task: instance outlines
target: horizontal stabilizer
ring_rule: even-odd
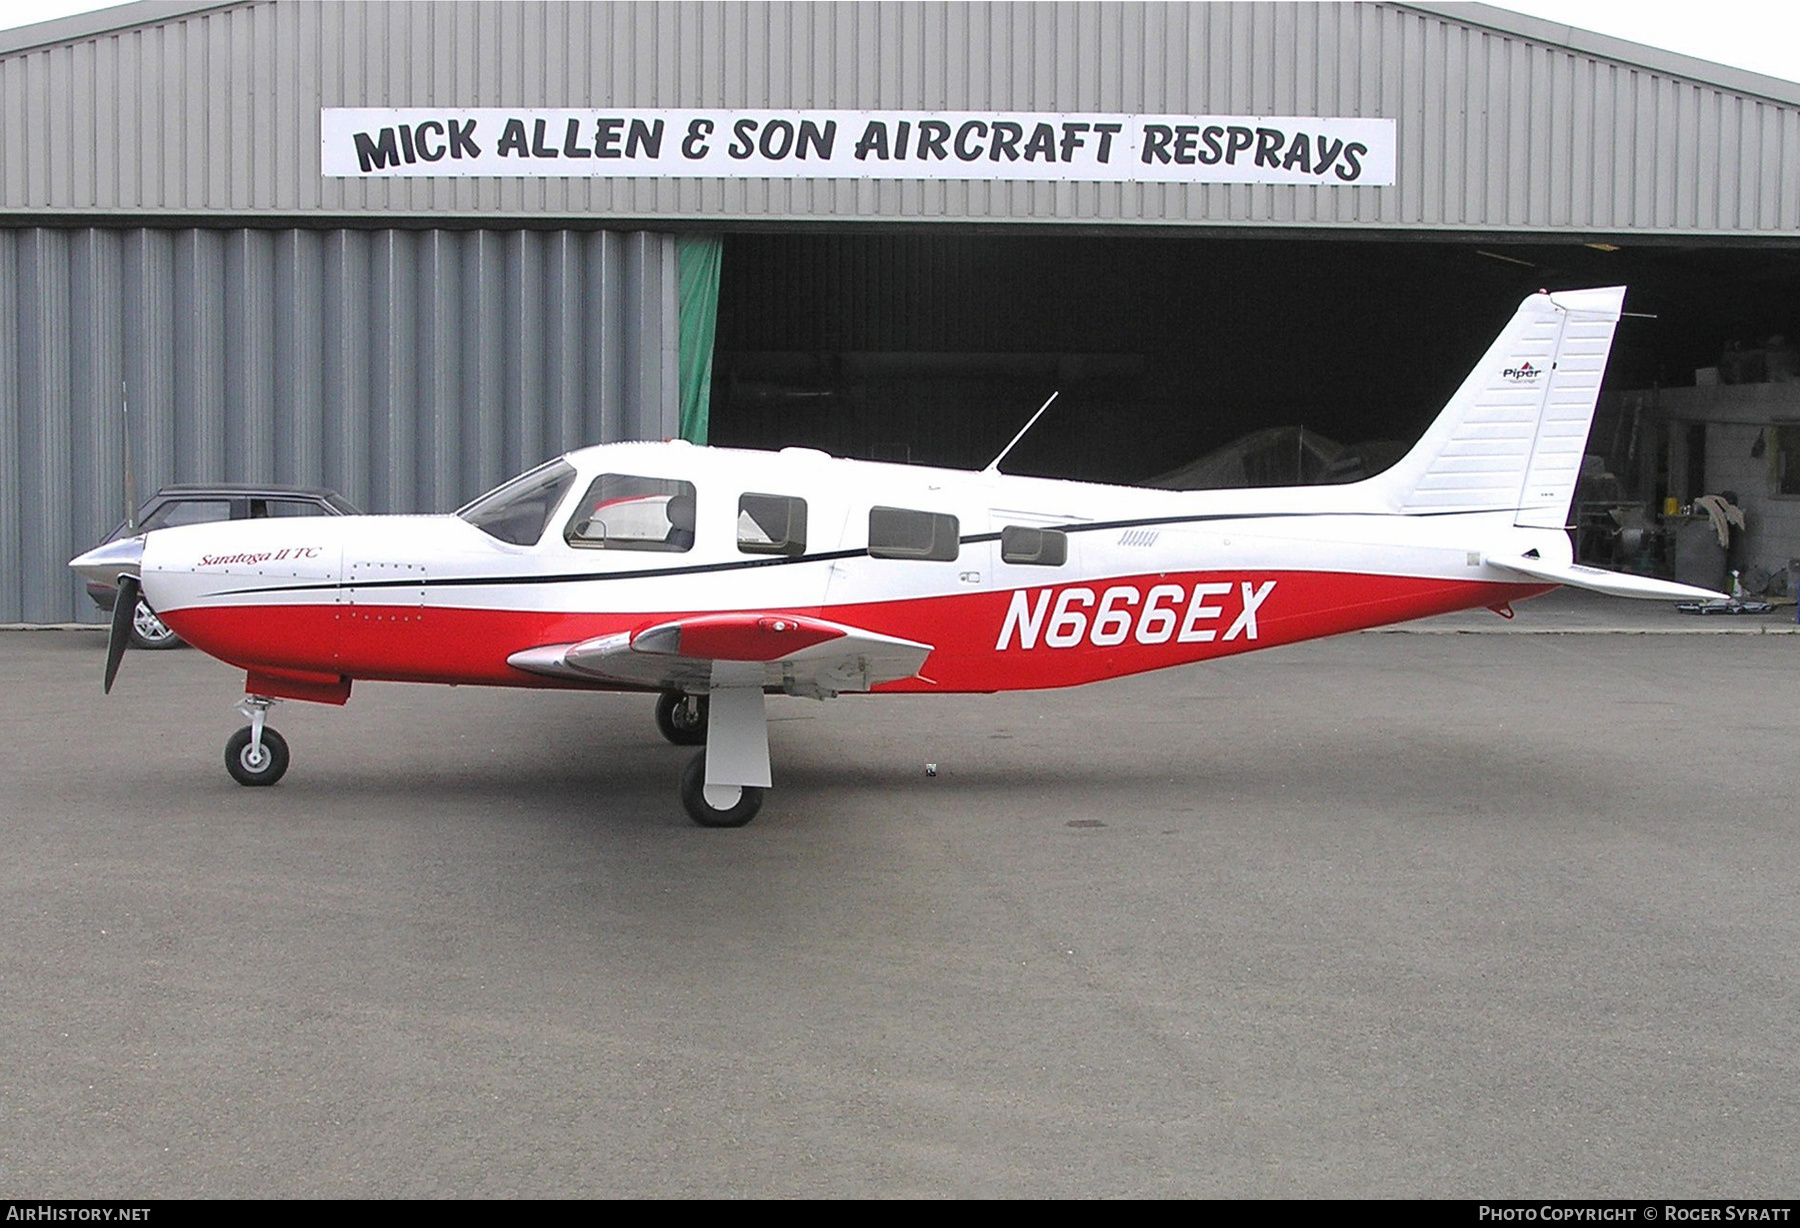
[[[1520,556],[1498,557],[1489,555],[1484,558],[1489,565],[1516,572],[1535,579],[1615,596],[1665,600],[1718,599],[1726,594],[1689,585],[1647,577],[1613,572],[1572,563],[1555,563],[1548,560]]]

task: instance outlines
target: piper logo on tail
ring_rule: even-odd
[[[1504,369],[1502,374],[1504,379],[1514,383],[1535,383],[1543,372],[1543,368],[1535,366],[1529,361],[1525,361],[1518,366]]]
[[[1140,644],[1226,642],[1241,638],[1252,642],[1258,638],[1257,613],[1277,585],[1274,579],[1257,584],[1250,581],[1194,583],[1191,587],[1173,583],[1154,584],[1145,589],[1132,585],[1114,585],[1099,592],[1084,586],[1014,591],[995,649],[1008,650],[1016,636],[1020,649],[1034,649],[1040,642],[1053,649],[1071,648],[1086,643],[1099,648],[1119,645],[1129,639]],[[1219,628],[1229,613],[1232,617],[1221,636]]]

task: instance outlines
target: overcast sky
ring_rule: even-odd
[[[1790,0],[1510,0],[1501,6],[1564,24],[1675,51],[1800,83],[1800,5]],[[99,0],[0,0],[0,29],[72,14],[111,6]]]

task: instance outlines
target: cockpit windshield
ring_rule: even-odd
[[[501,541],[516,545],[534,545],[541,537],[552,516],[575,481],[576,471],[564,460],[556,459],[512,479],[470,503],[456,513],[462,519]]]

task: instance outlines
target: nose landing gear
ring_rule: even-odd
[[[273,785],[284,775],[289,765],[290,756],[286,741],[277,731],[265,727],[267,710],[278,700],[253,695],[247,697],[239,709],[252,723],[233,734],[226,743],[225,764],[229,773],[240,785],[256,787]]]

